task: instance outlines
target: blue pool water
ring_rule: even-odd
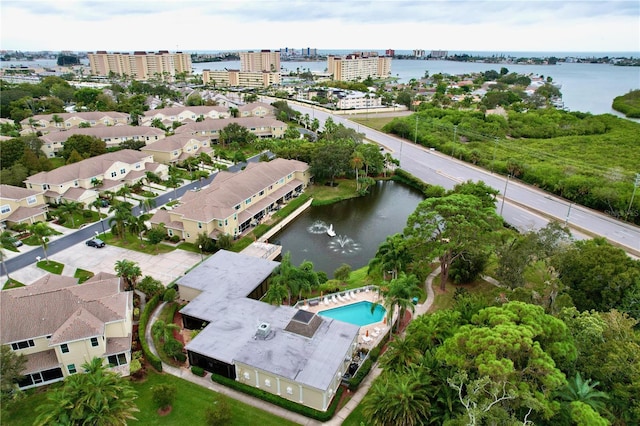
[[[372,303],[367,301],[363,301],[352,304],[338,307],[318,312],[318,315],[323,316],[350,323],[355,325],[362,326],[381,321],[385,315],[386,311],[384,307],[380,305],[376,306],[373,312],[371,311]]]

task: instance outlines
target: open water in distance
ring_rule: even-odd
[[[405,83],[412,79],[421,79],[427,71],[431,75],[439,73],[453,75],[481,72],[492,70],[500,71],[505,66],[511,73],[540,75],[552,78],[554,82],[562,84],[561,91],[565,107],[572,111],[588,112],[594,114],[612,113],[618,115],[611,107],[614,98],[635,89],[640,89],[640,67],[625,67],[606,64],[562,63],[558,65],[512,65],[434,60],[403,60],[393,59],[391,67],[392,76]],[[327,67],[326,61],[282,61],[283,73],[300,71],[325,72]],[[201,74],[203,69],[217,70],[230,69],[240,69],[240,61],[224,61],[226,62],[194,63],[193,67],[195,74]]]
[[[284,229],[269,240],[282,245],[282,253],[290,252],[292,263],[297,266],[305,260],[313,262],[315,271],[325,271],[330,278],[335,270],[344,263],[349,264],[353,270],[363,267],[373,258],[380,244],[389,236],[403,231],[408,217],[423,199],[422,193],[400,183],[391,181],[381,181],[372,187],[368,195],[324,206],[310,207]],[[337,236],[331,238],[325,230],[332,224]]]

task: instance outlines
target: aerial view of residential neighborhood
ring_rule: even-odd
[[[520,54],[441,50],[278,48],[219,50],[0,50],[0,293],[1,385],[0,424],[7,425],[516,425],[640,425],[640,54],[525,52]]]

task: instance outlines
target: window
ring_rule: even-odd
[[[24,349],[35,346],[34,341],[30,339],[24,341],[16,342],[11,344],[12,348],[14,351]]]
[[[251,198],[249,198],[245,200],[245,204],[250,204],[251,202]]]
[[[218,220],[218,226],[221,227],[223,226],[223,222],[222,220]]]
[[[69,351],[68,345],[67,344],[63,344],[59,347],[61,348],[61,352],[64,353],[68,353]]]
[[[140,169],[141,165],[140,163],[136,163],[135,166],[136,169]]]
[[[77,187],[79,183],[78,182],[76,179],[74,182],[74,187]]]
[[[238,205],[234,206],[235,211],[236,210],[239,210],[241,206],[240,205],[239,203]]]
[[[127,171],[123,168],[120,169],[120,174],[125,174],[126,172]]]
[[[291,388],[293,387],[287,386],[286,390],[287,394],[292,395],[293,393],[293,389]]]
[[[96,337],[92,337],[91,340],[91,346],[93,347],[97,347],[99,343],[98,344],[98,339]]]
[[[29,205],[33,204],[37,202],[37,198],[35,196],[31,196],[27,198],[27,204]]]
[[[78,371],[76,369],[75,364],[70,364],[66,366],[69,373],[70,374],[74,374]]]
[[[108,362],[111,366],[115,366],[126,365],[127,361],[125,353],[119,353],[121,354],[112,355],[108,356]]]
[[[250,378],[250,374],[248,372],[244,372],[243,377],[247,380],[251,379]]]
[[[111,177],[114,178],[118,175],[117,174],[114,170],[114,172],[111,172]]]
[[[261,190],[258,195],[261,196],[265,195],[264,194],[264,190]]]
[[[199,229],[203,229],[201,228],[203,227],[201,222],[198,222],[197,225]]]
[[[265,381],[264,382],[266,387],[271,387],[271,381],[269,379],[265,379]]]
[[[0,206],[0,213],[5,214],[11,212],[11,208],[10,205],[7,204],[5,205]]]

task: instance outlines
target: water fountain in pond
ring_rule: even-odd
[[[351,238],[345,235],[339,235],[330,241],[328,245],[329,249],[336,253],[348,255],[356,252],[361,250],[361,244],[356,242]]]
[[[315,222],[310,225],[307,229],[308,232],[314,234],[319,234],[326,233],[328,226],[325,222],[320,220],[316,220]]]

